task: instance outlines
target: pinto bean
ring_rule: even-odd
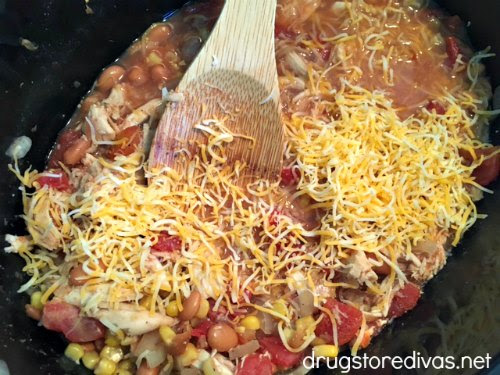
[[[64,152],[63,159],[64,163],[71,166],[78,164],[83,158],[92,144],[90,140],[89,141],[86,137],[82,137],[75,142]]]
[[[188,298],[184,301],[183,306],[183,310],[179,313],[178,318],[182,321],[186,321],[194,318],[199,309],[201,301],[201,294],[197,291],[193,291]]]
[[[164,24],[159,24],[155,26],[148,32],[147,36],[148,40],[156,43],[160,43],[167,40],[170,35],[173,29],[169,26]]]
[[[69,275],[69,284],[73,286],[80,286],[85,284],[87,280],[82,277],[88,276],[87,275],[83,269],[82,265],[79,265],[72,268]]]
[[[104,99],[104,95],[100,92],[96,92],[86,97],[82,102],[80,106],[80,110],[82,114],[86,115],[92,105]]]
[[[148,77],[147,73],[142,67],[138,66],[134,66],[128,70],[126,75],[127,81],[131,83],[134,86],[138,86],[142,85],[147,82],[149,77]]]
[[[180,329],[177,333],[172,342],[167,348],[168,353],[174,356],[178,356],[184,353],[186,349],[188,343],[192,336],[192,328],[188,322],[184,322]]]
[[[115,84],[118,83],[125,73],[125,69],[123,67],[116,65],[112,65],[105,69],[101,74],[97,82],[97,88],[102,92],[107,92],[112,89]]]
[[[167,79],[168,77],[168,69],[162,64],[158,64],[153,66],[150,68],[150,73],[151,77],[155,82],[160,83]]]
[[[229,350],[238,345],[238,338],[237,334],[233,328],[227,324],[223,323],[219,323],[214,325],[210,328],[208,332],[207,339],[209,346],[213,349],[215,349],[220,352],[225,352]]]

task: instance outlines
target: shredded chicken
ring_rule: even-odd
[[[97,139],[113,140],[118,130],[118,126],[122,121],[122,115],[126,110],[126,101],[124,89],[122,85],[116,85],[112,90],[108,97],[102,101],[94,104],[91,106],[88,115],[90,122],[94,127]]]
[[[109,310],[100,309],[93,317],[98,319],[109,328],[115,331],[120,329],[126,332],[130,335],[140,335],[157,329],[161,326],[173,326],[176,322],[176,320],[168,316],[157,313],[151,313],[144,309],[139,309],[132,305],[128,305],[129,309]]]
[[[377,281],[377,275],[372,269],[372,265],[366,256],[365,252],[359,251],[354,251],[353,255],[349,257],[346,267],[348,275],[359,282],[361,284],[366,283],[366,281],[373,282]]]
[[[140,107],[136,109],[131,113],[127,116],[119,128],[124,129],[133,126],[140,125],[147,121],[150,117],[154,115],[158,108],[162,103],[160,99],[152,99]]]
[[[64,235],[68,234],[69,227],[62,224],[67,221],[66,215],[61,215],[62,212],[67,210],[69,206],[68,201],[70,195],[60,192],[55,192],[47,190],[45,194],[41,194],[30,202],[30,208],[26,214],[27,228],[35,243],[42,246],[47,249],[52,250],[57,250],[62,246]],[[57,200],[50,195],[57,194]]]

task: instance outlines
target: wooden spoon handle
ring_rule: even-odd
[[[179,86],[179,90],[185,88],[189,83],[208,71],[215,69],[224,69],[238,71],[251,77],[262,83],[269,93],[272,93],[273,87],[277,87],[277,78],[274,45],[274,32],[276,5],[276,0],[226,0],[223,10],[212,32],[203,49],[191,65]]]

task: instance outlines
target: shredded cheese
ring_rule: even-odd
[[[480,217],[473,202],[472,188],[488,192],[475,182],[471,172],[484,161],[473,150],[489,146],[476,138],[483,118],[496,113],[486,111],[488,93],[481,76],[480,59],[490,56],[486,51],[471,59],[467,67],[459,57],[452,71],[463,80],[446,80],[417,90],[426,97],[436,98],[447,107],[443,115],[425,108],[426,101],[398,105],[393,93],[406,77],[398,61],[411,58],[416,50],[428,50],[437,56],[443,47],[427,25],[403,17],[404,11],[396,6],[379,7],[348,1],[331,8],[344,16],[337,20],[340,34],[331,33],[334,29],[323,17],[311,16],[308,32],[299,35],[297,40],[278,40],[276,47],[280,71],[280,88],[286,104],[283,120],[286,131],[285,163],[300,178],[292,192],[261,178],[243,187],[237,181],[247,172],[245,163],[226,164],[226,147],[238,136],[224,125],[224,119],[207,119],[192,126],[207,138],[194,156],[185,150],[178,150],[179,169],[149,170],[144,149],[112,160],[86,155],[83,169],[66,170],[75,189],[71,193],[39,186],[38,177],[57,177],[55,173],[20,172],[17,161],[11,169],[21,181],[25,219],[30,236],[24,243],[11,236],[8,251],[15,251],[27,261],[24,270],[31,278],[19,291],[37,287],[43,290],[42,302],[55,293],[63,294],[71,267],[81,265],[88,278],[76,297],[84,312],[91,314],[102,308],[119,309],[122,303],[144,305],[149,311],[163,314],[173,300],[182,311],[182,300],[195,289],[231,314],[241,307],[250,307],[278,320],[278,332],[287,350],[297,352],[304,349],[316,338],[312,329],[299,348],[291,348],[286,339],[286,330],[292,328],[299,314],[292,298],[283,305],[287,312],[275,311],[271,302],[300,290],[310,290],[315,305],[322,313],[315,323],[327,318],[331,320],[333,342],[338,345],[337,316],[322,305],[325,299],[342,290],[363,313],[362,325],[352,349],[355,355],[370,328],[365,315],[386,317],[394,291],[411,277],[402,266],[401,259],[422,265],[414,250],[418,243],[447,234],[455,246],[465,231]],[[161,236],[172,236],[181,243],[178,251],[162,251],[155,248]],[[303,201],[298,217],[314,213],[314,225],[281,212]],[[389,266],[389,276],[380,280],[374,272],[370,256]],[[87,119],[93,144],[110,145],[119,141],[97,141],[93,124]],[[469,150],[474,160],[471,165],[464,164],[459,151]],[[182,95],[163,90],[163,100],[182,100]],[[65,255],[65,265],[58,265],[56,250]],[[406,32],[386,25],[405,23]],[[143,172],[149,183],[145,184],[136,177]],[[326,49],[332,54],[327,58],[319,52]],[[344,281],[334,280],[336,275],[346,276]],[[363,285],[363,298],[355,298]],[[262,105],[273,98],[273,94],[261,101]],[[378,77],[375,82],[366,78],[371,75]],[[401,40],[397,47],[390,41]]]

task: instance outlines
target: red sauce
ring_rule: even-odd
[[[88,114],[91,106],[105,99],[116,85],[121,85],[124,91],[126,104],[125,109],[120,114],[122,119],[134,109],[155,98],[161,98],[162,89],[174,89],[188,66],[194,58],[208,36],[220,12],[222,2],[217,0],[188,6],[170,18],[167,22],[155,24],[118,59],[111,65],[103,70],[95,85],[81,103],[66,128],[61,133],[55,146],[50,155],[49,167],[58,167],[60,162],[69,165],[78,165],[78,162],[69,164],[64,159],[64,153],[69,149],[85,134],[89,139],[90,135],[86,130],[86,123],[85,118]],[[133,151],[130,145],[126,147],[115,147],[101,146],[92,152],[113,157],[117,154],[127,155]],[[135,137],[131,143],[137,145]],[[124,134],[118,134],[119,138]]]
[[[399,109],[402,117],[406,117],[414,113],[431,100],[442,95],[444,89],[449,89],[460,85],[465,76],[452,71],[452,67],[460,54],[465,55],[464,60],[471,54],[470,50],[462,47],[457,35],[462,31],[461,25],[450,28],[445,25],[449,18],[438,12],[425,9],[417,11],[408,10],[397,22],[391,19],[386,23],[384,40],[390,41],[388,45],[380,45],[386,51],[393,47],[393,53],[388,55],[387,62],[392,71],[392,78],[384,74],[382,64],[377,62],[378,55],[373,55],[367,45],[376,45],[377,37],[372,38],[368,43],[363,40],[353,39],[335,44],[333,52],[330,48],[330,43],[326,42],[318,54],[304,52],[300,55],[307,61],[320,66],[329,67],[331,55],[340,53],[342,48],[347,56],[352,54],[352,61],[356,62],[355,66],[338,67],[330,71],[329,77],[333,86],[338,88],[340,84],[339,77],[349,76],[351,81],[369,90],[384,90]],[[358,35],[372,27],[368,20],[360,19],[358,23],[346,22],[346,13],[338,13],[329,2],[324,2],[317,12],[320,22],[308,22],[298,25],[291,24],[288,29],[283,24],[279,25],[279,38],[294,38],[290,33],[290,26],[297,35],[309,35],[306,39],[327,41],[344,33],[351,35]],[[287,71],[286,55],[282,54],[278,59],[278,67],[282,75]],[[291,112],[298,109],[298,103],[291,103],[289,95],[282,96],[285,108],[290,108]],[[319,31],[317,25],[321,23],[321,19],[328,20],[328,26]],[[386,1],[373,0],[374,6],[384,6]],[[435,36],[441,33],[448,36],[444,39],[437,37],[433,39],[426,36]],[[355,75],[355,69],[360,70]],[[284,30],[288,30],[287,35]]]

